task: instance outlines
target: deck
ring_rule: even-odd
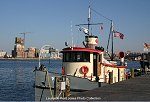
[[[110,101],[150,101],[150,74],[146,74],[144,75],[130,79],[110,85],[105,86],[88,91],[76,94],[76,95],[71,96],[72,98],[75,97],[74,100],[84,100],[82,99],[89,100],[93,100]]]

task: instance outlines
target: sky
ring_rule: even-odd
[[[67,41],[71,47],[73,40],[73,45],[78,46],[82,46],[83,48],[82,42],[84,39],[85,34],[79,31],[77,26],[74,25],[80,24],[87,23],[88,12],[89,0],[0,0],[0,50],[7,51],[5,52],[11,53],[11,50],[14,49],[15,37],[22,37],[24,36],[18,33],[27,32],[32,32],[26,35],[26,39],[25,46],[26,48],[33,47],[40,48],[44,45],[50,45],[55,48],[61,50],[65,47],[65,41]],[[91,23],[103,23],[103,30],[99,30],[100,26],[92,26],[91,30],[93,35],[99,36],[99,46],[103,46],[106,50],[110,26],[110,21],[102,16],[112,19],[114,24],[114,29],[124,34],[124,39],[114,38],[114,51],[122,51],[143,52],[143,42],[150,43],[150,11],[149,13],[150,8],[149,3],[150,5],[150,0],[91,0],[91,8],[93,9],[91,15]],[[98,15],[100,14],[104,16]]]

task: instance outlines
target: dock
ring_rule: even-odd
[[[146,74],[141,76],[140,76],[123,81],[109,85],[98,88],[97,88],[93,90],[88,91],[76,94],[77,95],[69,96],[75,99],[76,100],[81,100],[83,99],[91,101],[93,100],[98,101],[150,101],[150,74]]]

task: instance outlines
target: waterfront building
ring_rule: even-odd
[[[36,48],[35,47],[31,47],[27,49],[29,50],[25,51],[27,52],[27,56],[25,57],[30,58],[35,58],[36,56],[35,57]]]
[[[8,52],[0,51],[0,58],[4,58],[7,53]]]
[[[31,47],[27,49],[29,50],[25,50],[24,45],[24,39],[17,37],[16,36],[15,41],[14,50],[12,50],[12,57],[17,58],[33,58],[38,57],[38,53],[37,55],[38,51],[35,47]]]
[[[39,49],[35,48],[36,47],[31,47],[26,50],[25,51],[24,43],[24,39],[17,37],[16,36],[15,41],[14,50],[12,50],[12,57],[17,58],[35,58],[39,57]],[[42,50],[42,54],[41,57],[44,58],[59,59],[60,59],[60,53],[58,49],[55,49],[51,48],[53,49],[48,49]]]
[[[42,51],[41,55],[42,53],[41,57],[44,58],[58,59],[62,58],[60,56],[60,51],[57,49],[52,49],[52,51],[49,50],[51,49],[49,49],[42,50]]]
[[[22,38],[16,37],[15,40],[14,50],[12,52],[12,57],[17,58],[24,58],[25,57],[24,48],[24,40]]]

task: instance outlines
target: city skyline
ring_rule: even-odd
[[[79,28],[74,25],[79,24],[87,23],[88,12],[89,0],[61,0],[63,1],[57,0],[43,0],[45,1],[37,0],[21,0],[23,1],[17,0],[0,0],[0,10],[1,14],[0,19],[1,24],[0,25],[1,30],[0,31],[0,49],[11,53],[11,51],[14,47],[15,41],[15,37],[22,37],[24,36],[18,33],[28,32],[32,32],[26,35],[26,48],[31,47],[35,47],[39,48],[46,44],[48,44],[55,48],[60,49],[60,50],[65,47],[65,41],[69,42],[70,46],[72,43],[72,37],[73,39],[74,45],[78,46],[82,46],[82,41],[84,41],[84,34],[77,29]],[[91,0],[91,5],[92,9],[98,12],[108,18],[113,20],[115,30],[120,32],[124,34],[124,39],[114,38],[114,51],[123,51],[125,52],[129,50],[135,52],[142,52],[144,47],[143,46],[143,42],[149,43],[150,34],[150,12],[149,14],[150,5],[149,7],[150,1],[148,0]],[[100,30],[100,26],[92,27],[92,34],[99,36],[99,45],[104,47],[106,49],[109,32],[110,26],[110,21],[92,11],[92,16],[91,21],[95,23],[103,23],[103,30]]]

